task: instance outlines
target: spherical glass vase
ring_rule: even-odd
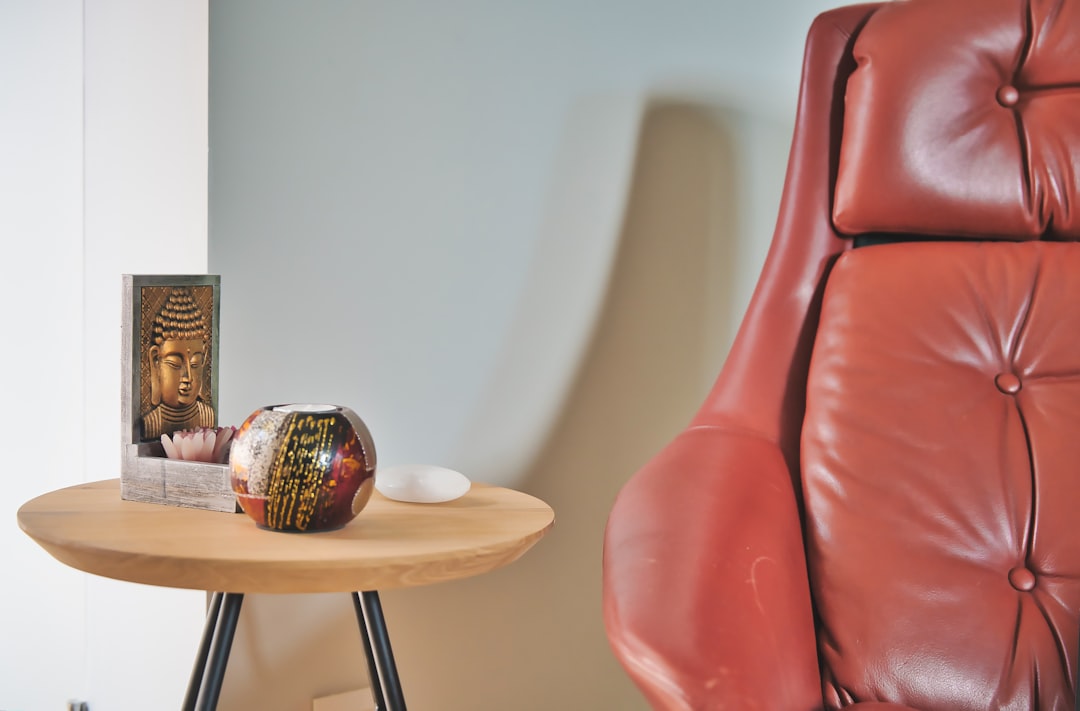
[[[375,447],[369,431],[358,415],[349,408],[335,405],[291,404],[262,407],[251,414],[234,434],[229,460],[232,488],[242,509],[263,529],[292,532],[318,532],[340,528],[355,518],[366,505],[373,490],[376,465]]]

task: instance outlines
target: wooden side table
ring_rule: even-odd
[[[282,533],[258,529],[248,516],[127,501],[120,499],[118,479],[79,485],[47,493],[24,504],[17,513],[20,528],[62,563],[85,572],[131,582],[214,592],[183,709],[215,710],[244,593],[352,592],[378,711],[402,711],[406,708],[378,593],[380,589],[425,585],[472,576],[509,564],[530,549],[553,525],[554,511],[540,499],[509,489],[475,484],[463,498],[440,504],[408,504],[387,499],[376,492],[359,516],[340,530],[321,533]]]

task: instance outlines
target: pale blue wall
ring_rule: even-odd
[[[764,171],[757,157],[786,152],[805,30],[822,2],[442,2],[278,2],[222,0],[211,9],[211,268],[223,277],[222,409],[237,420],[259,405],[287,400],[334,401],[354,407],[373,427],[384,463],[433,460],[501,483],[518,481],[558,409],[595,318],[619,236],[641,118],[651,102],[674,101],[727,115],[741,162],[736,303],[745,304],[771,229],[779,180],[775,161]]]
[[[638,466],[688,420],[720,366],[768,247],[784,172],[806,30],[824,1],[631,3],[624,0],[529,2],[283,2],[216,0],[211,7],[210,269],[222,275],[221,407],[226,419],[240,420],[257,406],[284,401],[330,401],[351,406],[370,424],[382,464],[425,462],[459,468],[474,479],[517,486],[542,497],[556,508],[556,528],[536,549],[505,570],[469,581],[388,593],[384,599],[410,705],[444,711],[645,709],[644,703],[611,657],[601,625],[599,577],[602,529],[612,497]],[[365,684],[347,597],[253,598],[246,607],[224,697],[229,707],[298,708],[310,698]]]

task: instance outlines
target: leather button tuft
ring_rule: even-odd
[[[1021,388],[1021,381],[1014,373],[1000,373],[995,378],[995,386],[1002,392],[1008,394],[1016,394]]]
[[[1018,103],[1020,96],[1018,89],[1010,85],[1006,85],[999,88],[996,95],[997,100],[1001,106],[1009,108],[1013,107]]]
[[[1010,584],[1018,591],[1027,592],[1031,591],[1036,586],[1036,579],[1034,573],[1026,568],[1018,566],[1011,569],[1008,574]]]

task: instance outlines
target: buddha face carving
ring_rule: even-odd
[[[194,403],[202,391],[203,377],[203,369],[206,361],[205,352],[206,342],[199,339],[174,340],[170,339],[149,349],[151,376],[158,384],[157,388],[152,387],[152,392],[159,392],[160,402],[172,408],[182,408]]]

